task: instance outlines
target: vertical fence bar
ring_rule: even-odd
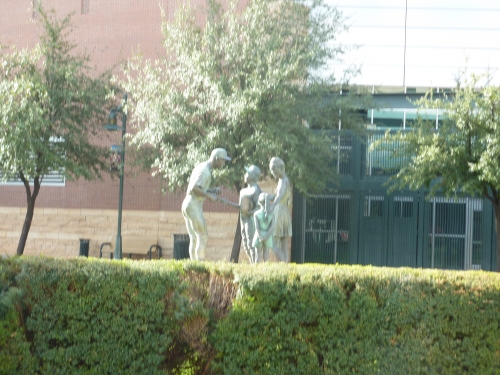
[[[339,219],[338,215],[339,207],[338,208],[339,203],[339,199],[337,196],[335,199],[335,226],[334,230],[335,234],[334,245],[334,263],[337,263],[338,259],[338,219]]]
[[[464,269],[472,269],[472,257],[473,235],[473,219],[474,205],[473,207],[474,200],[472,199],[466,198],[466,208],[465,223],[464,258]]]
[[[432,203],[432,225],[431,250],[431,268],[434,268],[435,250],[435,233],[436,213],[436,205],[435,198],[433,198]]]

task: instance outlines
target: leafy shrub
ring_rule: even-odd
[[[20,306],[22,295],[21,289],[12,286],[14,279],[16,269],[6,261],[0,264],[0,375],[28,374],[35,373],[36,363],[30,352],[30,345],[26,338],[24,326],[22,323],[22,316],[20,313]]]
[[[270,264],[250,270],[242,269],[235,273],[240,287],[239,295],[228,317],[220,322],[214,335],[215,348],[218,352],[213,368],[220,374],[317,374],[321,373],[340,374],[496,374],[500,373],[500,278],[498,274],[479,272],[459,272],[406,269],[388,269],[354,266],[287,266]]]
[[[30,352],[30,345],[24,334],[24,330],[19,320],[19,315],[13,307],[4,317],[0,322],[0,375],[32,374],[36,373],[36,362]]]
[[[107,261],[91,259],[59,260],[40,258],[22,259],[22,271],[17,278],[19,287],[25,291],[25,301],[28,312],[27,328],[33,337],[34,354],[39,360],[41,374],[159,374],[170,372],[177,373],[188,364],[194,370],[207,366],[207,356],[212,351],[206,340],[211,324],[210,319],[217,314],[217,309],[210,305],[209,293],[211,280],[217,277],[201,266],[194,267],[187,262],[159,262]],[[192,276],[193,272],[200,278],[197,283]]]
[[[17,258],[8,262],[0,261],[2,279],[13,295],[8,312],[0,322],[1,366],[3,373],[44,374],[400,374],[500,374],[500,275],[495,273],[378,268],[355,266],[291,265],[278,264],[240,265],[221,263],[181,261],[114,261],[82,258],[67,260],[40,258]]]

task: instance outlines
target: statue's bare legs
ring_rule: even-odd
[[[183,204],[182,211],[186,224],[190,240],[189,251],[190,259],[203,261],[205,258],[205,252],[208,236],[207,226],[205,220],[202,209],[202,202],[192,200],[186,204]]]

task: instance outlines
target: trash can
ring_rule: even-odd
[[[189,235],[185,234],[174,234],[174,253],[173,255],[176,260],[184,259],[188,259],[190,258],[189,251],[189,245],[190,241],[189,239]]]
[[[80,249],[79,256],[83,256],[88,257],[89,251],[89,239],[80,239]]]

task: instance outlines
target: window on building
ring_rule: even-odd
[[[65,186],[65,179],[62,171],[51,170],[48,174],[43,176],[42,185],[47,186]],[[20,178],[14,179],[10,179],[6,181],[3,180],[3,175],[0,171],[0,185],[24,185]],[[33,185],[33,180],[30,178],[30,185]]]
[[[64,186],[65,184],[64,169],[60,168],[61,169],[51,169],[47,174],[43,176],[42,181],[42,185],[57,186]],[[0,169],[0,185],[22,185],[23,183],[20,178],[16,178],[4,180],[2,171]],[[63,138],[50,137],[50,143],[62,142]],[[31,185],[35,182],[30,178],[30,183]]]
[[[377,110],[373,109],[368,111],[367,115],[371,117],[369,122],[373,125],[378,128],[403,128],[405,116],[404,109],[383,109]]]
[[[33,19],[37,19],[39,16],[39,12],[38,10],[41,4],[41,0],[32,0],[32,17]]]
[[[381,109],[372,109],[367,112],[367,116],[370,124],[377,128],[387,129],[388,128],[411,128],[419,120],[428,121],[436,125],[436,128],[439,128],[439,124],[441,124],[445,118],[443,110],[433,109],[401,108],[395,109],[383,108]]]
[[[81,0],[81,14],[87,14],[89,13],[90,1],[91,0]]]
[[[348,175],[352,174],[352,156],[354,136],[350,133],[341,133],[332,137],[332,144],[331,148],[335,156],[334,165],[331,165],[338,171],[336,172],[342,175]]]

